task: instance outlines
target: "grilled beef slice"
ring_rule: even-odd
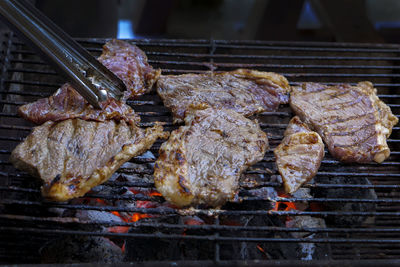
[[[288,103],[290,87],[286,78],[275,73],[263,72],[253,70],[239,69],[238,70],[222,73],[190,74],[161,76],[157,83],[157,91],[163,101],[165,106],[171,109],[174,116],[174,121],[178,122],[184,119],[186,111],[190,108],[197,106],[201,107],[205,105],[218,109],[219,108],[231,109],[247,117],[256,113],[267,111],[274,111],[278,108],[279,104]]]
[[[260,128],[257,122],[250,120],[230,109],[216,109],[208,108],[204,110],[191,111],[185,119],[185,125],[172,132],[168,141],[162,144],[159,157],[155,164],[154,179],[157,190],[170,202],[180,207],[199,204],[205,204],[209,206],[219,206],[234,198],[238,188],[240,174],[249,167],[262,159],[268,147],[268,140],[266,135]]]
[[[129,125],[124,121],[117,122],[113,120],[101,122],[83,120],[76,118],[57,122],[49,121],[40,126],[35,127],[29,136],[13,150],[10,160],[16,168],[23,170],[43,180],[42,194],[46,198],[57,201],[63,201],[82,196],[92,188],[104,182],[125,162],[149,149],[158,138],[167,138],[160,125],[145,130],[133,125]]]
[[[121,79],[125,84],[128,90],[126,91],[122,102],[111,99],[99,104],[104,108],[101,110],[94,109],[70,84],[65,84],[53,95],[47,98],[40,99],[35,102],[24,105],[19,108],[18,113],[24,118],[37,124],[41,124],[49,120],[56,121],[75,118],[80,118],[86,120],[104,121],[110,119],[124,120],[130,123],[134,123],[138,117],[133,114],[133,110],[124,103],[126,99],[140,95],[149,91],[157,79],[160,74],[160,70],[153,70],[151,66],[147,63],[147,57],[139,48],[126,42],[118,40],[112,40],[104,45],[102,54],[98,59],[104,65]]]
[[[285,191],[290,194],[296,191],[305,183],[311,180],[316,174],[319,168],[324,155],[324,145],[321,138],[317,133],[310,130],[305,124],[300,121],[299,117],[295,116],[290,122],[284,134],[284,138],[281,143],[274,151],[276,159],[276,164],[279,172],[283,180]]]
[[[96,109],[91,105],[70,85],[67,82],[50,97],[40,99],[32,103],[21,106],[18,111],[23,118],[35,123],[36,124],[41,124],[47,121],[60,121],[68,119],[79,118],[85,120],[91,120],[103,122],[110,119],[119,120],[123,120],[130,124],[134,124],[140,122],[140,117],[134,112],[132,108],[124,103],[111,98],[110,98],[105,102],[99,104],[104,108],[102,109]]]
[[[376,94],[376,90],[370,82],[361,82],[354,86],[347,84],[343,84],[335,86],[329,86],[316,83],[305,83],[301,86],[293,87],[290,98],[290,105],[296,114],[312,129],[318,132],[328,147],[330,153],[336,158],[345,162],[357,162],[362,163],[375,161],[380,163],[389,157],[390,153],[386,140],[390,135],[394,125],[398,123],[398,118],[393,115],[390,109],[385,103],[380,100]]]
[[[120,78],[125,84],[128,90],[125,99],[132,98],[139,95],[142,95],[149,92],[154,84],[160,76],[161,70],[154,70],[151,65],[148,64],[146,54],[136,46],[121,40],[112,39],[103,46],[103,53],[98,59],[100,62]]]

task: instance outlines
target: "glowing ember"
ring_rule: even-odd
[[[141,193],[141,191],[135,188],[129,188],[129,191],[136,195],[137,194]]]
[[[154,217],[158,215],[151,215],[143,213],[130,213],[126,212],[110,211],[110,213],[120,218],[123,222],[128,223],[133,223],[145,218]],[[136,195],[142,195],[151,197],[156,196],[162,196],[159,192],[149,189],[143,189],[129,188],[129,191]],[[151,201],[144,201],[138,200],[135,204],[136,207],[145,209],[150,208],[154,208],[160,205],[159,203]],[[114,226],[106,229],[112,233],[128,233],[131,226]],[[96,198],[92,200],[94,200],[97,205],[103,206],[114,205],[103,199]],[[125,240],[121,247],[121,250],[124,254],[125,250]],[[87,201],[91,201],[89,198]]]
[[[146,214],[134,213],[131,217],[131,221],[129,222],[135,222],[139,220],[144,218],[148,218],[152,216]]]
[[[119,212],[115,211],[111,211],[112,214],[121,218],[122,218],[122,217]]]
[[[151,196],[162,196],[161,193],[157,192],[158,191],[154,191],[149,194]]]
[[[149,218],[157,215],[151,215],[143,213],[121,213],[117,211],[111,211],[110,213],[118,217],[123,221],[127,223],[133,223],[145,218]],[[140,194],[151,197],[156,196],[162,196],[159,192],[149,189],[143,189],[129,188],[129,192],[130,191],[135,194]],[[159,207],[159,203],[151,201],[145,201],[138,200],[136,203],[136,207],[145,209]],[[108,229],[112,232],[126,233],[130,227],[124,226],[118,226],[116,227],[112,227]],[[102,199],[97,198],[93,200],[100,205],[106,206],[111,204]]]
[[[114,233],[126,233],[128,232],[130,227],[126,226],[115,226],[113,227],[109,227],[108,230],[109,232]]]
[[[131,215],[125,214],[127,215],[124,215],[116,211],[111,211],[112,214],[121,218],[124,222],[129,223],[135,222],[141,219],[145,218],[150,217],[150,215],[138,213],[135,213]],[[115,226],[113,227],[109,227],[108,230],[109,232],[116,233],[126,233],[128,232],[130,227],[128,226]]]
[[[122,214],[116,211],[111,211],[112,214],[119,217],[125,222],[129,223],[136,222],[141,219],[146,218],[152,217],[151,216],[151,215],[139,213],[127,214]],[[138,202],[137,205],[139,207],[143,207],[144,204],[138,205]],[[147,201],[142,201],[145,202],[149,202]]]
[[[95,202],[99,202],[98,203],[103,205],[107,205],[107,203],[103,200],[98,198],[94,199],[97,201]]]
[[[125,246],[126,242],[125,240],[121,248],[122,253],[125,253]]]
[[[194,218],[190,218],[184,221],[185,226],[186,225],[203,225],[205,224],[204,221],[203,221],[200,219]]]
[[[203,225],[206,223],[203,220],[197,217],[188,216],[184,218],[183,219],[183,223],[186,225]],[[182,235],[185,236],[186,236],[187,228],[184,228]]]
[[[268,256],[264,249],[260,246],[262,245],[257,244],[256,246],[259,251],[263,254],[263,257],[268,259]]]
[[[278,201],[275,203],[275,207],[271,210],[276,211],[282,211],[299,210],[296,208],[296,204],[293,202],[282,202]],[[283,193],[282,194],[278,194],[280,197],[285,198],[290,198],[291,196],[287,194]]]

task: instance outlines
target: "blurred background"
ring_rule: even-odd
[[[107,37],[130,38],[173,38],[270,40],[303,41],[315,41],[389,43],[400,43],[400,0],[394,0],[84,0],[35,0],[35,5],[66,31],[74,37]]]

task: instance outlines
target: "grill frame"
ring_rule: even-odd
[[[212,225],[157,224],[138,221],[134,223],[115,223],[95,221],[80,221],[79,224],[90,224],[108,226],[131,226],[139,229],[150,228],[165,230],[204,230],[213,234],[201,235],[126,233],[97,233],[93,231],[72,230],[67,228],[78,223],[72,218],[41,217],[41,215],[29,216],[0,213],[0,232],[3,236],[10,232],[17,234],[47,235],[97,235],[124,238],[207,240],[215,244],[213,262],[224,263],[219,254],[221,242],[297,242],[307,243],[392,245],[393,249],[381,249],[389,253],[380,257],[386,260],[398,259],[400,254],[400,228],[396,228],[396,221],[400,216],[400,185],[395,183],[400,175],[399,165],[400,145],[399,126],[395,126],[388,143],[393,150],[390,159],[379,165],[374,163],[357,165],[358,171],[354,171],[355,167],[342,164],[328,155],[323,160],[321,170],[317,176],[331,177],[342,176],[353,178],[366,177],[371,179],[372,184],[341,184],[311,183],[304,187],[313,189],[332,188],[372,189],[382,193],[377,199],[315,198],[308,199],[276,197],[268,201],[299,202],[303,201],[322,202],[335,202],[374,203],[383,208],[376,211],[345,212],[325,211],[220,210],[212,210],[212,214],[218,218],[223,215],[236,216],[252,215],[257,216],[292,216],[307,215],[320,217],[335,216],[373,216],[384,219],[381,223],[385,228],[378,228],[379,224],[374,228],[294,228],[263,226],[250,227],[220,225],[217,218]],[[392,109],[398,118],[400,111],[400,94],[396,94],[395,88],[400,85],[400,68],[399,62],[400,45],[385,44],[326,43],[251,41],[142,39],[130,41],[146,51],[150,64],[161,67],[164,74],[213,71],[223,71],[245,66],[262,70],[276,71],[286,76],[293,86],[303,81],[324,81],[328,84],[335,84],[341,81],[353,83],[366,79],[372,81],[378,89],[378,94]],[[4,33],[2,37],[0,80],[0,144],[8,144],[8,148],[0,149],[0,180],[0,207],[30,207],[40,209],[53,208],[82,209],[108,211],[126,211],[160,215],[179,216],[186,213],[172,209],[156,209],[134,208],[128,209],[112,206],[98,206],[57,203],[27,199],[16,199],[16,194],[41,194],[36,184],[25,186],[18,185],[30,180],[30,176],[14,170],[6,159],[12,149],[32,127],[22,122],[15,113],[16,107],[26,101],[10,100],[10,96],[17,98],[25,97],[31,100],[47,96],[59,87],[60,83],[31,81],[24,76],[53,76],[57,79],[58,75],[14,37],[13,33]],[[262,129],[279,134],[269,135],[271,148],[264,158],[262,166],[273,169],[273,160],[272,151],[279,143],[287,122],[292,115],[287,105],[276,112],[266,112],[260,115]],[[155,117],[164,120],[167,129],[174,129],[169,111],[162,107],[160,100],[154,93],[129,102],[142,118],[141,127],[151,126]],[[301,238],[263,238],[226,236],[225,231],[239,233],[243,231],[262,233],[271,231],[321,233],[337,233],[338,237],[313,239]],[[77,39],[92,52],[98,54],[102,45],[107,39]],[[161,197],[136,196],[125,198],[92,194],[91,197],[105,199],[162,201]],[[105,183],[114,187],[122,186],[148,188],[154,187],[152,182],[136,181],[127,183]],[[9,250],[3,246],[4,251],[0,256],[5,262],[18,262],[18,255],[7,257]],[[256,187],[278,187],[281,183],[274,181],[260,181]],[[210,209],[195,209],[187,213],[199,215],[210,215]],[[269,174],[252,167],[246,174],[260,176]],[[366,235],[384,234],[379,238],[350,237],[358,233]],[[137,164],[149,164],[152,160],[136,158],[131,161]],[[272,118],[279,123],[264,123],[262,118]],[[23,224],[38,223],[39,227],[30,229]],[[160,144],[158,141],[150,150],[156,154]],[[374,66],[352,62],[366,62],[374,61]],[[256,197],[252,198],[246,197],[245,201],[261,201]],[[252,187],[243,182],[244,191]],[[151,105],[158,107],[156,111],[148,110]],[[20,90],[27,90],[37,86],[35,91],[15,91]],[[336,259],[353,259],[354,254],[350,256]],[[260,63],[242,63],[253,60]],[[328,62],[331,64],[315,64],[319,62]],[[297,61],[307,61],[301,65]],[[20,136],[12,136],[16,131]],[[293,63],[275,63],[288,61]],[[298,260],[291,262],[301,264]],[[267,263],[279,262],[271,260]],[[169,57],[173,60],[163,60]],[[38,259],[32,256],[33,261]],[[19,67],[27,65],[32,67]]]

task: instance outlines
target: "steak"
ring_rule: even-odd
[[[108,120],[103,122],[87,121],[76,118],[58,122],[48,121],[40,126],[35,127],[29,136],[13,150],[10,160],[16,168],[23,170],[43,180],[42,193],[44,197],[57,201],[63,201],[82,196],[94,187],[108,180],[115,171],[125,162],[149,149],[158,138],[166,138],[167,133],[163,132],[162,127],[158,125],[145,130],[133,125],[129,125],[124,121],[117,122],[113,120]]]
[[[138,118],[134,113],[132,109],[124,103],[126,99],[140,95],[149,91],[160,75],[160,70],[155,70],[148,64],[146,55],[137,47],[126,42],[118,40],[112,40],[104,45],[102,55],[97,59],[121,79],[127,87],[127,89],[121,102],[114,99],[108,99],[106,102],[100,103],[102,110],[94,109],[69,83],[65,84],[53,95],[47,98],[40,99],[35,102],[21,106],[18,111],[19,115],[25,119],[33,122],[37,124],[41,124],[49,120],[56,121],[75,118],[80,118],[86,120],[104,121],[108,119],[124,120],[130,123],[138,122]]]
[[[310,130],[305,124],[300,121],[299,117],[295,116],[290,122],[284,134],[284,138],[279,146],[273,151],[276,158],[276,164],[279,172],[283,180],[285,192],[292,194],[300,188],[305,183],[311,180],[316,174],[319,168],[324,155],[324,145],[321,138],[317,133]]]
[[[215,207],[223,205],[227,201],[233,199],[237,192],[241,173],[249,167],[262,159],[268,147],[268,140],[266,135],[260,128],[257,122],[250,120],[230,109],[208,109],[190,111],[185,119],[185,125],[172,132],[168,141],[162,144],[159,155],[154,168],[154,179],[157,190],[170,202],[180,207],[199,204],[204,204]]]
[[[354,162],[363,163],[375,161],[380,163],[389,157],[390,153],[386,140],[391,134],[393,126],[398,123],[398,118],[392,114],[390,108],[376,96],[376,90],[370,82],[361,82],[354,86],[347,84],[343,84],[335,86],[329,86],[316,83],[305,83],[301,86],[293,87],[290,99],[290,105],[296,114],[312,129],[318,132],[328,147],[330,154],[336,158],[344,162]]]
[[[234,71],[221,73],[193,74],[175,75],[161,76],[157,83],[157,91],[163,101],[165,106],[171,109],[174,117],[174,121],[178,122],[184,119],[186,110],[197,106],[200,108],[205,105],[218,109],[222,108],[231,109],[247,117],[260,112],[277,110],[279,104],[288,103],[290,87],[286,78],[275,73],[263,72],[253,70],[239,69]]]

